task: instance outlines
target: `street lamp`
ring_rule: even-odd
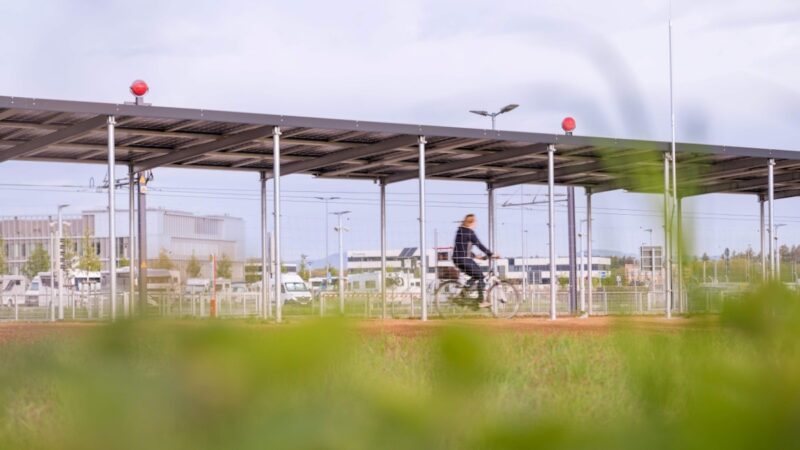
[[[520,105],[516,104],[509,104],[500,109],[499,111],[490,113],[490,112],[483,110],[471,110],[468,112],[475,114],[491,118],[492,124],[492,130],[495,130],[496,118],[497,116],[502,114],[507,113],[515,109]]]
[[[340,211],[331,213],[332,214],[337,216],[338,222],[338,226],[334,228],[338,233],[339,257],[339,273],[338,280],[340,307],[340,313],[344,315],[344,284],[343,280],[344,272],[343,238],[343,232],[350,231],[342,226],[342,218],[343,216],[351,213],[351,211]]]
[[[325,263],[326,279],[329,284],[331,280],[331,276],[329,268],[328,259],[329,255],[328,240],[329,231],[328,218],[329,215],[328,210],[328,202],[331,200],[337,200],[341,197],[313,197],[316,199],[323,201],[325,204]]]

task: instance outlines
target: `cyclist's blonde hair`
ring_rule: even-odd
[[[461,224],[462,227],[468,227],[474,223],[476,219],[474,214],[467,214],[464,218]]]

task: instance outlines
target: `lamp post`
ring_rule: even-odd
[[[328,227],[328,215],[329,217],[328,208],[328,202],[331,200],[338,200],[340,197],[315,197],[315,199],[322,200],[325,204],[325,264],[326,278],[328,283],[330,283],[331,277],[328,261],[329,254],[328,241],[329,228]]]
[[[339,259],[339,267],[338,286],[340,306],[340,313],[344,314],[344,271],[343,239],[343,233],[348,230],[342,226],[342,217],[350,213],[352,211],[340,211],[331,213],[332,214],[337,216],[338,221],[338,225],[335,229],[338,233]]]
[[[585,283],[586,273],[584,264],[583,229],[583,224],[589,221],[585,219],[580,221],[579,226],[578,239],[579,237],[579,254],[580,276],[580,281],[578,285],[580,292],[580,305],[581,313],[584,314],[586,310],[585,293]],[[589,279],[591,279],[591,268],[589,268]]]
[[[520,105],[517,104],[510,104],[505,106],[496,112],[490,112],[483,110],[471,110],[468,112],[475,114],[491,118],[492,130],[496,130],[496,117],[502,114],[507,113],[515,109]]]

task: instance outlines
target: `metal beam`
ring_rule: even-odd
[[[91,118],[51,133],[31,140],[6,150],[0,152],[0,162],[2,162],[17,158],[28,156],[36,152],[45,147],[70,139],[72,139],[105,125],[108,116],[96,116]]]
[[[411,153],[384,158],[380,160],[364,162],[358,161],[352,161],[353,164],[349,167],[326,172],[318,175],[322,177],[332,177],[344,175],[356,171],[360,171],[394,163],[417,156]],[[431,155],[449,153],[453,150],[480,141],[473,139],[463,139],[457,138],[438,143],[434,146],[431,146],[426,149],[426,158],[430,158]]]
[[[564,166],[554,169],[556,178],[600,171],[606,171],[623,167],[642,163],[644,161],[634,160],[629,157],[611,158],[607,160],[602,160],[585,163]],[[499,188],[529,183],[544,183],[548,181],[548,174],[537,171],[528,175],[517,176],[495,180],[494,185]],[[658,161],[645,161],[654,163]]]
[[[713,193],[720,193],[738,191],[757,188],[761,187],[765,185],[765,180],[761,178],[737,181],[732,181],[697,187],[691,193],[691,195],[697,195]],[[778,174],[774,176],[774,183],[788,183],[800,181],[800,173],[796,172]]]
[[[335,152],[316,158],[310,158],[306,160],[290,163],[283,166],[280,171],[282,175],[287,175],[322,168],[331,164],[352,159],[373,156],[389,152],[399,148],[414,144],[418,141],[418,136],[402,135],[396,137],[372,144],[368,145]]]
[[[447,172],[499,162],[517,158],[523,158],[539,151],[546,150],[547,144],[535,144],[527,146],[500,151],[480,156],[462,159],[448,163],[432,166],[427,169],[427,174],[430,176],[440,175]],[[408,171],[395,174],[386,178],[386,183],[392,183],[404,181],[415,178],[417,175],[415,171]]]
[[[177,163],[204,154],[240,144],[267,136],[273,133],[273,126],[263,126],[254,129],[230,135],[214,141],[192,146],[161,156],[144,160],[136,164],[136,171],[150,170],[157,167]]]

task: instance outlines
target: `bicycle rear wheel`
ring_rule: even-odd
[[[439,316],[443,318],[459,318],[474,312],[474,302],[462,296],[463,292],[463,286],[456,281],[444,281],[436,290],[434,294],[433,304]]]
[[[492,286],[487,293],[488,300],[491,304],[491,309],[492,313],[495,317],[509,319],[515,316],[519,309],[521,301],[521,297],[515,286],[505,281],[500,281]]]

